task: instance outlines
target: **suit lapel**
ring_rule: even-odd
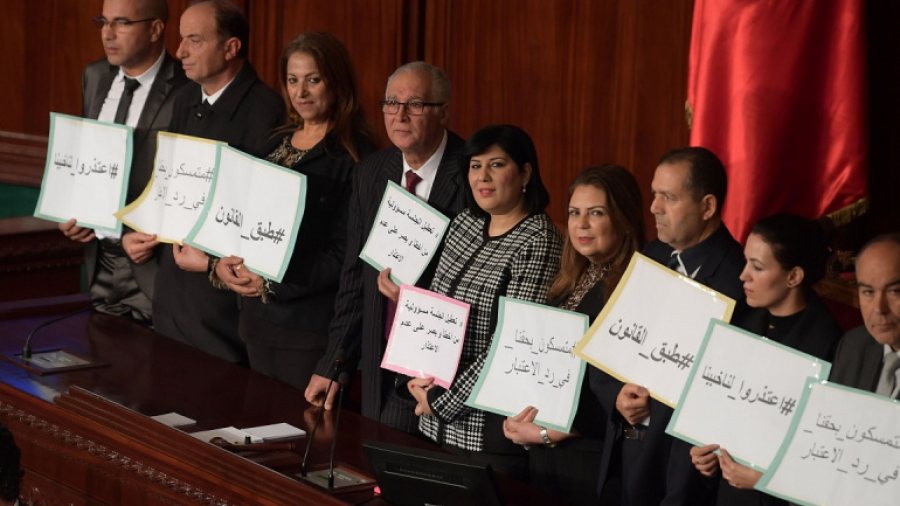
[[[101,74],[98,84],[95,89],[93,98],[89,105],[89,109],[86,113],[86,116],[91,119],[97,119],[99,115],[106,97],[110,89],[114,79],[118,72],[118,67],[109,66],[109,71]]]
[[[454,201],[459,190],[457,154],[458,156],[458,147],[453,134],[449,132],[446,146],[437,171],[435,177],[428,200],[428,204],[445,213],[454,208]]]
[[[395,182],[399,185],[402,177],[403,167],[402,153],[397,148],[394,153],[391,154],[381,168],[383,175],[386,179]],[[379,201],[382,195],[378,195]]]
[[[134,149],[137,151],[145,140],[156,118],[159,113],[166,98],[173,86],[171,80],[174,74],[174,60],[166,53],[160,70],[152,85],[135,129]]]
[[[884,357],[884,348],[882,344],[876,342],[872,339],[873,342],[867,346],[862,366],[863,376],[860,378],[862,386],[868,385],[871,392],[875,392],[881,374],[882,364]]]

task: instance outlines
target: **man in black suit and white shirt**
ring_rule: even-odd
[[[873,239],[862,248],[857,259],[856,273],[859,297],[859,303],[864,325],[848,331],[839,343],[829,381],[872,392],[897,399],[900,392],[900,344],[900,233],[880,235]]]
[[[88,65],[83,72],[83,117],[134,126],[134,154],[127,193],[129,203],[138,197],[152,177],[158,131],[167,129],[171,120],[175,92],[187,81],[180,64],[168,55],[163,46],[164,32],[169,13],[166,0],[104,0],[101,16],[93,19],[99,29],[107,58]],[[123,237],[77,226],[74,219],[59,226],[65,235],[76,241],[86,243],[86,267],[92,301],[100,311],[127,316],[141,323],[149,324],[151,319],[151,302],[157,266],[154,250],[158,244],[156,237],[127,230]]]
[[[653,197],[650,209],[656,221],[657,239],[648,244],[643,253],[651,259],[736,300],[735,314],[739,314],[746,306],[740,275],[744,265],[743,250],[720,218],[727,190],[727,177],[723,164],[713,152],[701,147],[688,147],[671,151],[662,157],[651,182]],[[634,505],[696,506],[714,503],[716,478],[705,478],[692,466],[691,445],[664,432],[673,412],[671,408],[651,398],[645,388],[632,384],[624,385],[610,378],[606,383],[591,384],[601,403],[611,416],[607,431],[600,481],[601,487],[611,473],[621,472],[623,504]],[[615,462],[615,444],[620,444],[620,462]],[[702,458],[716,458],[711,453]]]
[[[174,108],[171,132],[225,142],[232,147],[254,156],[264,156],[264,147],[272,137],[272,132],[284,122],[284,107],[281,97],[259,79],[254,68],[248,60],[250,25],[244,13],[230,0],[200,0],[192,3],[182,14],[179,27],[182,40],[176,55],[181,60],[187,77],[192,81],[179,92]],[[232,291],[215,289],[208,279],[215,260],[199,249],[186,245],[173,244],[162,248],[153,301],[153,319],[156,331],[234,363],[248,363],[246,347],[238,335],[238,297]]]
[[[418,433],[418,420],[414,412],[416,403],[406,393],[406,380],[391,372],[379,369],[386,343],[387,299],[378,290],[378,272],[358,258],[370,231],[388,181],[396,182],[448,217],[454,218],[465,206],[456,155],[463,144],[463,140],[445,128],[449,119],[450,81],[442,70],[423,62],[413,62],[400,67],[389,78],[382,106],[386,130],[393,145],[364,158],[355,169],[349,215],[347,249],[332,321],[328,348],[305,392],[309,402],[331,409],[335,388],[328,399],[322,399],[333,370],[332,365],[338,350],[344,350],[347,358],[345,367],[353,371],[360,360],[362,365],[362,412],[364,416],[411,433]],[[439,256],[437,252],[419,280],[417,286],[429,287]]]

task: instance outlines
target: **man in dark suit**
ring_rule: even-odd
[[[175,93],[187,80],[180,65],[166,53],[163,46],[164,32],[169,13],[165,0],[104,0],[102,15],[94,20],[100,30],[107,58],[90,64],[83,70],[83,117],[110,122],[119,122],[134,127],[134,153],[126,199],[131,202],[140,195],[152,177],[156,145],[157,132],[169,128]],[[86,270],[92,301],[100,311],[127,316],[141,323],[149,324],[151,320],[151,302],[157,266],[154,250],[158,244],[157,237],[125,230],[123,237],[76,226],[74,219],[59,225],[64,234],[76,241],[85,242]]]
[[[450,81],[442,70],[422,62],[414,62],[398,68],[389,79],[382,107],[386,129],[393,146],[364,158],[355,169],[349,216],[347,252],[341,276],[328,348],[306,390],[306,397],[309,402],[331,409],[335,388],[327,400],[322,398],[334,369],[332,365],[339,350],[343,350],[347,357],[345,369],[353,370],[361,358],[362,370],[362,415],[408,432],[418,433],[418,420],[414,412],[416,403],[406,394],[406,379],[379,368],[386,343],[386,323],[391,309],[378,288],[378,272],[358,258],[372,227],[388,180],[398,183],[451,219],[465,207],[456,155],[464,142],[446,128],[449,119]],[[428,288],[433,276],[439,254],[435,255],[416,285]]]
[[[721,161],[709,150],[698,146],[671,151],[662,157],[651,184],[653,198],[651,209],[655,219],[658,238],[647,245],[643,253],[652,259],[721,293],[737,300],[736,313],[742,312],[745,298],[739,277],[744,265],[743,250],[721,220],[721,210],[727,190],[727,177]],[[601,392],[600,399],[613,418],[608,425],[606,459],[601,470],[601,487],[612,467],[621,472],[623,505],[692,505],[712,504],[715,499],[715,479],[703,477],[693,466],[690,453],[691,444],[665,434],[665,430],[673,412],[671,408],[651,398],[645,388],[612,380],[608,384],[593,387]],[[621,444],[621,462],[611,462],[616,444]]]
[[[897,399],[900,392],[900,381],[897,377],[900,369],[900,232],[876,237],[862,248],[857,259],[856,273],[859,296],[859,304],[865,325],[848,331],[839,343],[829,381],[891,397]]]
[[[182,41],[177,53],[191,82],[183,88],[176,100],[171,130],[176,133],[222,141],[239,150],[259,157],[272,132],[284,119],[284,107],[280,96],[260,81],[253,67],[246,61],[249,39],[249,24],[241,11],[229,0],[206,0],[191,5],[182,15],[180,25]],[[186,245],[175,244],[162,249],[153,302],[153,321],[158,331],[237,364],[247,362],[246,350],[238,335],[238,299],[232,291],[214,289],[207,278],[216,261],[199,250]]]

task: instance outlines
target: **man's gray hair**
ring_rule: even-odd
[[[403,65],[395,70],[388,79],[387,84],[388,89],[395,76],[408,72],[415,72],[430,75],[432,79],[431,88],[432,97],[430,100],[441,103],[448,104],[451,99],[451,83],[449,78],[443,70],[431,64],[421,61],[415,61]]]

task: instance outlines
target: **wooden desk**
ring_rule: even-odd
[[[298,470],[302,454],[282,452],[246,457],[235,455],[150,420],[146,417],[174,411],[197,420],[197,425],[185,428],[189,432],[232,425],[240,428],[284,421],[309,431],[315,414],[298,390],[206,354],[114,316],[84,312],[42,329],[33,340],[35,350],[52,346],[96,357],[112,364],[107,367],[39,377],[4,361],[0,363],[0,419],[14,434],[23,454],[24,479],[23,494],[27,504],[54,505],[298,505],[385,504],[379,499],[372,500],[372,491],[331,495],[293,477]],[[370,472],[360,443],[368,439],[391,442],[419,448],[433,449],[430,443],[380,425],[349,411],[342,412],[336,460]],[[18,353],[28,333],[49,316],[35,316],[33,303],[26,318],[13,318],[8,310],[0,315],[0,353]],[[508,505],[554,504],[554,500],[519,482],[500,475],[501,486]],[[310,465],[327,463],[334,413],[327,411],[313,444]],[[62,313],[57,303],[46,307],[46,313]]]

